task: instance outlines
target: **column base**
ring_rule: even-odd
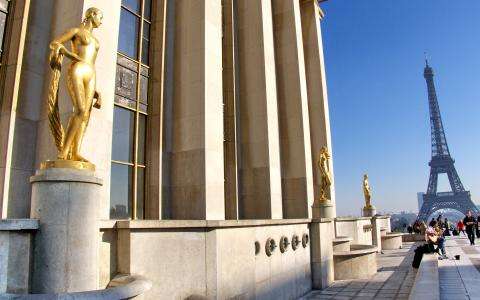
[[[312,206],[312,215],[314,219],[319,218],[335,218],[335,209],[334,204],[330,201],[318,201],[317,203]]]
[[[98,209],[101,196],[101,190],[102,180],[94,175],[93,171],[62,168],[39,169],[30,179],[32,186],[31,217],[40,220],[40,228],[35,237],[32,293],[60,293],[93,290],[98,289],[98,240],[99,236],[98,221]]]
[[[363,217],[371,217],[375,216],[377,212],[376,213],[376,208],[373,206],[369,206],[371,207],[364,207],[363,210]]]

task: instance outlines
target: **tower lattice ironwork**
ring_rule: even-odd
[[[479,211],[472,201],[470,192],[466,191],[455,168],[454,163],[449,150],[442,121],[438,102],[433,78],[434,74],[426,59],[426,65],[424,71],[424,75],[427,85],[430,116],[432,155],[430,163],[430,176],[427,191],[423,196],[423,203],[418,215],[418,219],[426,221],[436,211],[443,209],[453,209],[465,213],[468,209],[475,213],[479,213]],[[451,192],[437,192],[438,178],[438,174],[446,174],[450,184]]]

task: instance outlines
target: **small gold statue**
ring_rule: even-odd
[[[41,168],[56,167],[62,167],[94,170],[94,165],[80,155],[80,148],[90,117],[92,107],[101,108],[101,95],[96,89],[96,81],[95,62],[99,48],[99,41],[92,35],[92,30],[99,27],[102,23],[103,15],[99,9],[92,7],[86,11],[84,21],[77,27],[71,29],[54,40],[50,44],[51,53],[49,59],[52,75],[48,96],[48,115],[50,128],[58,151],[58,161],[48,161],[42,164]],[[73,111],[69,118],[67,127],[65,132],[61,123],[58,105],[58,88],[62,63],[64,56],[71,60],[67,74],[67,88],[72,101]],[[71,50],[67,49],[63,44],[70,41]]]
[[[363,181],[363,191],[365,199],[365,208],[372,208],[371,201],[371,189],[369,185],[368,179],[368,175],[366,174],[364,174]]]
[[[329,191],[330,193],[330,187],[332,183],[332,177],[329,165],[330,155],[326,146],[321,148],[319,155],[319,159],[317,163],[320,170],[320,201],[326,201],[330,200]]]

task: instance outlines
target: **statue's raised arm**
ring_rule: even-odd
[[[94,169],[93,165],[80,155],[81,144],[89,121],[92,107],[101,108],[101,98],[99,93],[96,89],[96,80],[95,63],[99,47],[99,43],[92,33],[93,29],[99,27],[102,23],[103,15],[99,9],[92,7],[86,11],[84,21],[77,27],[71,29],[53,40],[50,44],[50,54],[49,61],[52,73],[48,96],[48,114],[50,127],[58,152],[57,161],[46,162],[42,167],[66,167]],[[60,120],[57,96],[62,64],[64,56],[70,60],[67,73],[67,87],[72,102],[73,110],[69,118],[66,130],[64,130]],[[67,42],[70,46],[70,50],[65,46]]]

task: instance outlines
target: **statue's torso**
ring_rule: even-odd
[[[93,66],[95,62],[99,47],[99,43],[97,39],[88,31],[84,29],[80,29],[72,40],[72,52],[78,55],[84,62]]]

